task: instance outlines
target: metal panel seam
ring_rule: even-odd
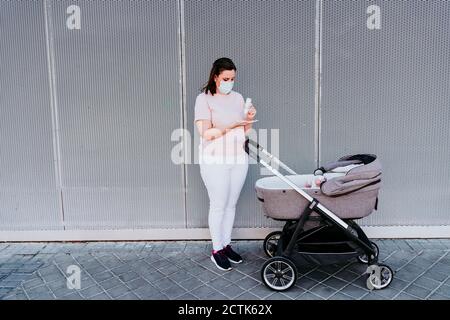
[[[186,107],[186,83],[185,74],[186,76],[185,67],[185,37],[184,14],[184,0],[177,0],[177,6],[179,10],[178,14],[179,28],[179,47],[180,81],[179,87],[180,91],[180,97],[181,119],[182,136],[183,154],[184,161],[182,166],[183,200],[183,205],[185,221],[184,221],[186,229],[188,222],[187,215],[187,157],[187,145],[185,133],[185,130],[187,130]]]
[[[56,90],[56,74],[55,67],[54,44],[52,13],[51,0],[44,0],[43,3],[44,8],[45,30],[47,55],[48,71],[50,94],[50,103],[52,118],[52,127],[53,147],[54,159],[56,186],[59,196],[58,201],[61,214],[63,229],[65,230],[63,201],[61,175],[61,162],[59,128],[58,105]]]
[[[317,0],[316,3],[315,33],[315,127],[315,135],[314,139],[315,151],[315,157],[316,167],[320,167],[320,157],[321,115],[320,111],[321,95],[321,86],[322,64],[322,16],[323,4],[322,0]]]

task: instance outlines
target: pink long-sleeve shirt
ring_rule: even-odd
[[[232,124],[241,120],[245,120],[244,111],[244,97],[239,93],[232,90],[229,94],[225,95],[219,94],[211,95],[211,93],[206,94],[203,92],[198,95],[195,102],[195,121],[203,119],[211,121],[213,127],[223,129]],[[245,151],[243,147],[245,140],[245,135],[244,126],[239,126],[232,129],[222,136],[218,138],[208,141],[202,137],[200,138],[199,151],[203,156],[218,156],[226,158],[239,156],[241,157],[246,155]]]

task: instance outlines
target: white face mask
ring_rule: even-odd
[[[220,85],[219,88],[222,93],[227,94],[232,90],[234,83],[234,81],[224,81],[222,80]]]

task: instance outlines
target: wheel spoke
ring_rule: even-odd
[[[287,285],[286,284],[283,278],[280,278],[280,281],[282,285],[283,286]]]
[[[288,267],[282,270],[282,273],[284,273],[288,270],[290,270],[290,269],[289,265]]]
[[[276,278],[275,277],[272,283],[273,286],[276,286],[276,283],[278,279]]]
[[[275,274],[271,273],[273,274],[266,274],[266,278],[274,278],[275,276]]]
[[[267,268],[274,273],[276,273],[276,271],[270,264]]]
[[[290,280],[288,281],[292,280],[293,277],[291,276],[289,276],[285,274],[281,277],[288,280]]]

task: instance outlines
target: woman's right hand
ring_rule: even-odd
[[[238,121],[229,126],[228,129],[232,129],[240,126],[244,126],[246,125],[246,121],[245,120],[242,120]]]

